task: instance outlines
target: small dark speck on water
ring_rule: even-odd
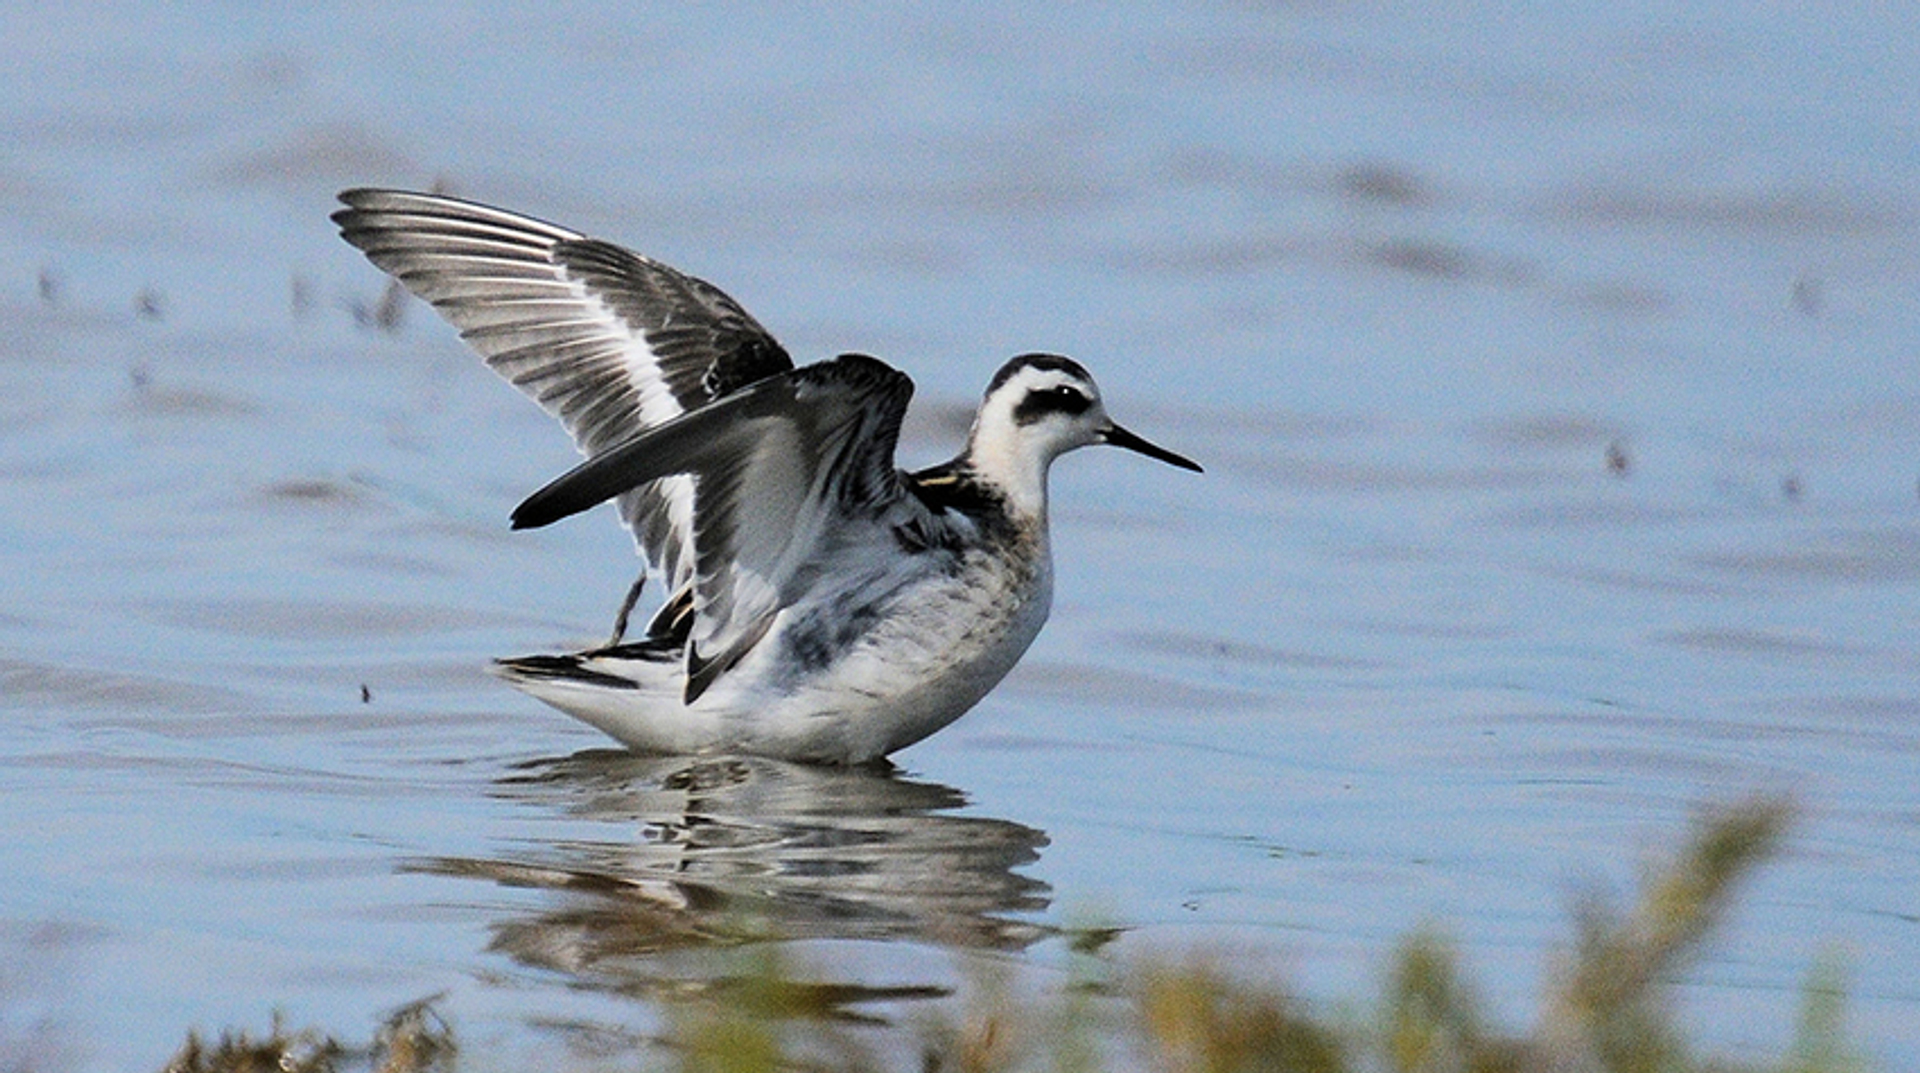
[[[152,384],[152,374],[150,369],[145,363],[132,365],[129,369],[129,379],[132,389],[137,392],[143,392],[149,390]]]
[[[305,319],[314,307],[314,290],[312,281],[308,277],[296,273],[290,279],[290,310],[295,319]]]
[[[1782,497],[1790,502],[1799,502],[1804,492],[1802,481],[1797,474],[1787,474],[1781,479],[1780,486]]]
[[[370,703],[372,699],[372,695],[369,686],[363,682],[360,686],[360,697],[361,703],[366,704]]]
[[[1815,317],[1820,315],[1824,307],[1823,289],[1820,281],[1814,278],[1802,276],[1795,279],[1792,285],[1790,301],[1793,309],[1805,316]]]
[[[1615,440],[1608,444],[1605,453],[1606,466],[1609,472],[1618,477],[1624,477],[1629,474],[1631,467],[1631,460],[1622,442]]]
[[[371,305],[357,297],[346,304],[357,326],[391,334],[397,333],[404,318],[406,292],[403,286],[396,281],[390,281],[379,300]]]
[[[1085,955],[1096,954],[1123,935],[1126,929],[1114,927],[1089,927],[1073,929],[1069,933],[1069,946],[1075,953]]]
[[[402,322],[407,294],[402,284],[392,279],[387,285],[377,306],[374,311],[374,322],[377,327],[386,332],[391,333],[397,331]]]
[[[50,266],[44,266],[38,271],[37,282],[38,295],[42,302],[48,305],[58,305],[62,295],[62,280],[58,273]]]
[[[158,321],[164,317],[164,298],[158,290],[149,286],[141,289],[134,298],[135,311],[142,319]]]
[[[1338,176],[1338,187],[1344,193],[1358,199],[1403,206],[1424,206],[1433,200],[1432,193],[1420,179],[1409,171],[1385,164],[1360,164],[1347,169]]]
[[[1462,249],[1445,243],[1410,239],[1394,239],[1382,243],[1368,251],[1372,260],[1381,265],[1422,276],[1444,279],[1466,279],[1474,273],[1475,266],[1471,257]]]

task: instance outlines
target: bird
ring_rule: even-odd
[[[962,450],[950,461],[908,473],[896,466],[895,449],[914,384],[907,375],[873,356],[850,352],[803,366],[736,301],[711,284],[616,244],[527,216],[442,194],[359,188],[343,191],[333,219],[343,239],[449,321],[489,367],[561,421],[586,459],[529,496],[510,514],[513,529],[543,527],[612,499],[646,563],[622,604],[608,641],[580,652],[495,659],[492,669],[512,685],[644,754],[756,756],[820,764],[871,764],[950,725],[994,688],[1033,643],[1050,611],[1053,589],[1047,474],[1057,456],[1087,445],[1110,444],[1195,473],[1203,467],[1114,423],[1088,370],[1059,353],[1024,353],[1006,361],[990,379]],[[637,639],[626,639],[627,620],[650,576],[662,581],[666,599]]]

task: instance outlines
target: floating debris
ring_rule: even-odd
[[[403,285],[396,280],[390,280],[377,303],[370,305],[362,299],[356,298],[348,300],[345,305],[357,326],[396,335],[403,323],[407,296]]]
[[[42,266],[37,274],[37,291],[42,302],[51,306],[59,306],[64,286],[64,282],[60,275],[50,266]]]
[[[1805,276],[1799,276],[1793,282],[1790,293],[1790,303],[1792,308],[1803,315],[1810,317],[1818,317],[1825,309],[1824,288],[1820,280]]]
[[[305,319],[311,312],[314,306],[314,289],[312,281],[304,275],[295,272],[290,281],[289,302],[292,316],[296,319]]]
[[[381,330],[390,333],[397,332],[402,323],[407,295],[403,285],[396,279],[390,280],[383,293],[380,301],[373,311],[373,324]]]
[[[1379,163],[1362,163],[1344,169],[1336,178],[1336,185],[1341,192],[1356,199],[1406,207],[1418,207],[1430,204],[1435,200],[1433,192],[1426,183],[1410,171],[1396,165]]]
[[[1608,471],[1616,477],[1625,477],[1630,473],[1632,463],[1623,443],[1617,439],[1607,445],[1605,453],[1605,461]]]

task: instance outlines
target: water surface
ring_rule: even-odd
[[[1754,791],[1791,791],[1802,818],[1679,993],[1705,1041],[1740,1055],[1779,1049],[1808,966],[1832,949],[1847,959],[1855,1032],[1894,1069],[1920,1060],[1920,361],[1920,175],[1913,20],[1903,15],[1702,5],[1573,5],[1524,16],[1477,6],[1177,5],[1126,15],[1003,8],[967,25],[896,12],[500,10],[472,20],[336,5],[269,16],[124,5],[5,17],[0,297],[0,1052],[76,1068],[156,1068],[190,1027],[262,1026],[271,1011],[347,1034],[431,994],[463,1033],[506,1054],[646,1036],[657,994],[726,986],[711,950],[787,935],[837,1013],[876,1035],[949,997],[982,962],[1050,978],[1087,922],[1125,927],[1105,956],[1231,946],[1320,998],[1364,1000],[1395,937],[1429,923],[1456,937],[1501,1013],[1522,1023],[1579,891],[1626,888],[1702,806]],[[1077,453],[1056,467],[1057,611],[1028,660],[966,720],[900,756],[895,775],[635,759],[484,675],[486,658],[583,644],[601,636],[634,568],[625,535],[600,514],[532,534],[506,531],[511,505],[573,461],[564,437],[418,305],[377,331],[383,281],[325,222],[341,186],[435,184],[602,233],[721,283],[804,359],[863,349],[906,367],[920,385],[905,462],[950,454],[984,379],[1014,351],[1061,349],[1091,365],[1121,421],[1209,466],[1199,478],[1116,452]]]

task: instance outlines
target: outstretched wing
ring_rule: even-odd
[[[358,188],[339,195],[346,207],[333,216],[344,238],[442,314],[494,369],[564,423],[582,452],[591,457],[759,380],[794,367],[779,343],[731,298],[705,282],[606,242],[517,214],[438,195]],[[650,563],[666,574],[672,592],[691,574],[692,485],[683,475],[629,485],[619,497],[620,511]]]
[[[819,580],[812,569],[834,549],[861,541],[889,509],[925,509],[903,491],[893,455],[912,386],[909,377],[871,357],[847,355],[768,378],[594,456],[529,497],[513,514],[516,529],[548,524],[644,483],[684,474],[694,479],[694,621],[689,639],[687,701],[692,701],[763,638],[777,611],[792,604]]]

